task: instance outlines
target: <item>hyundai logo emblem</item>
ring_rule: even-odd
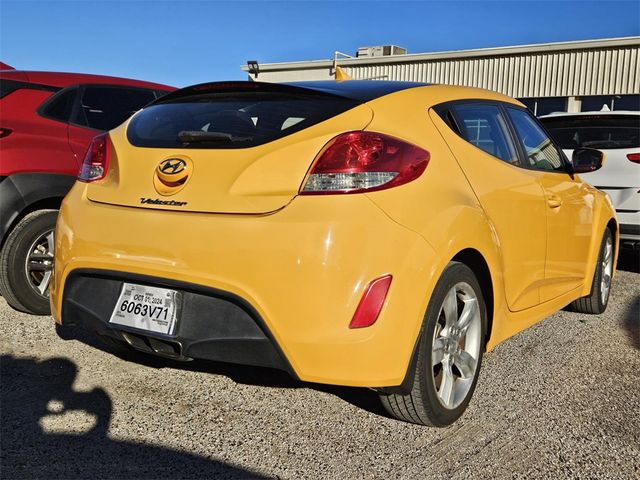
[[[159,171],[165,174],[169,175],[173,175],[178,174],[182,172],[186,169],[187,165],[185,161],[181,159],[175,158],[167,159],[160,163],[159,167]]]

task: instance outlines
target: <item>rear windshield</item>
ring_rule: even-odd
[[[310,93],[254,92],[211,93],[178,98],[149,106],[134,116],[127,130],[128,140],[135,146],[158,148],[202,148],[215,149],[246,148],[270,142],[306,128],[339,114],[358,105],[357,101],[340,97]]]
[[[640,147],[640,115],[584,115],[586,116],[545,118],[540,119],[556,142],[564,149],[574,149],[580,147],[587,147],[599,149],[624,149]]]

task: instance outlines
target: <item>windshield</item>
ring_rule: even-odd
[[[580,147],[586,147],[600,149],[627,149],[640,147],[640,115],[583,115],[585,116],[566,117],[564,116],[543,118],[539,119],[562,149],[574,149]]]
[[[321,122],[356,106],[360,102],[340,97],[300,93],[266,92],[228,92],[195,95],[153,105],[140,112],[132,119],[127,132],[129,140],[134,146],[160,148],[208,148],[215,149],[251,147],[273,141]]]

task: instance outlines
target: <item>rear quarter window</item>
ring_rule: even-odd
[[[489,154],[510,164],[518,164],[518,159],[515,147],[512,142],[508,133],[505,121],[499,108],[495,105],[479,103],[464,104],[460,103],[452,107],[456,121],[455,122],[460,131],[456,132],[468,142]]]
[[[299,93],[267,92],[234,92],[194,95],[152,105],[137,114],[130,123],[128,129],[128,139],[134,146],[158,148],[246,148],[270,142],[304,129],[337,115],[360,104],[360,102],[342,97]],[[184,132],[191,132],[191,141],[184,141]]]
[[[559,146],[564,149],[572,149],[583,147],[602,149],[624,149],[640,147],[640,115],[583,115],[572,117],[561,116],[540,119],[540,120]]]
[[[69,87],[57,93],[57,94],[45,101],[39,109],[39,113],[44,117],[63,122],[68,122],[70,118],[78,89],[77,87]]]

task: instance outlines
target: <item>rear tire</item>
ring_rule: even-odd
[[[471,398],[477,382],[484,350],[487,316],[485,304],[479,284],[473,272],[464,264],[452,261],[444,271],[435,288],[426,312],[418,341],[417,361],[413,373],[413,384],[410,393],[381,393],[380,398],[385,409],[395,418],[404,421],[428,426],[443,427],[451,424],[463,414]]]
[[[9,234],[0,253],[0,292],[10,306],[19,311],[36,315],[50,315],[48,287],[53,265],[53,234],[58,213],[58,210],[37,210],[25,216]]]

